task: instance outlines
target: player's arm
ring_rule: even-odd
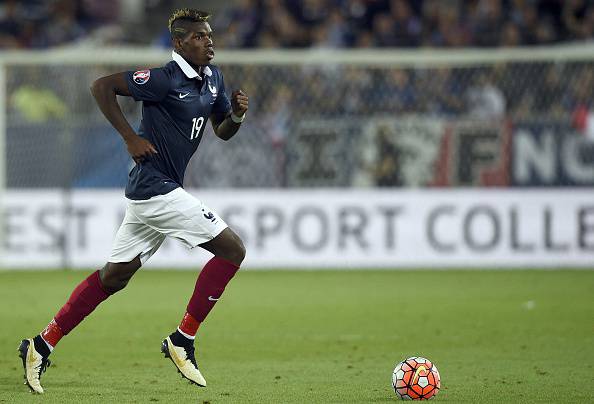
[[[137,135],[128,122],[123,113],[117,101],[116,95],[127,96],[131,96],[126,79],[126,73],[123,72],[99,78],[92,83],[91,92],[103,114],[112,125],[120,134],[126,143],[128,151],[136,163],[157,152],[153,145],[147,140]]]
[[[248,97],[242,90],[237,90],[232,93],[231,102],[232,112],[224,116],[214,114],[210,117],[215,134],[220,138],[224,140],[228,140],[236,134],[240,127],[248,108]]]

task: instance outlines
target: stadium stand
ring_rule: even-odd
[[[200,5],[215,11],[214,28],[219,31],[216,43],[226,48],[291,48],[314,47],[348,48],[355,47],[489,47],[535,45],[592,39],[594,32],[594,2],[587,0],[494,0],[307,0],[302,1],[270,0],[238,0],[222,4],[210,0]],[[180,1],[162,1],[83,0],[27,1],[6,0],[0,7],[0,48],[45,48],[73,43],[94,37],[100,40],[124,43],[154,44],[169,47],[168,34],[162,30],[162,18],[172,7],[182,5]],[[117,27],[125,21],[127,28]]]

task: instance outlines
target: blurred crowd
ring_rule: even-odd
[[[304,117],[337,118],[348,116],[359,118],[393,115],[401,116],[412,115],[451,119],[469,118],[487,120],[507,117],[517,120],[536,119],[574,121],[577,128],[584,124],[579,122],[587,111],[594,110],[594,62],[557,62],[501,63],[489,66],[400,68],[337,65],[317,66],[257,65],[225,65],[227,88],[241,88],[259,102],[250,107],[251,116],[265,126],[273,141],[289,134],[290,121]],[[7,88],[14,118],[23,117],[26,121],[39,122],[76,116],[88,118],[91,114],[101,118],[100,112],[88,94],[88,84],[97,77],[116,71],[133,69],[133,66],[61,66],[49,68],[42,66],[11,66],[7,73],[12,77]],[[133,100],[123,99],[128,112],[139,111]]]
[[[354,148],[367,122],[411,118],[425,121],[548,122],[574,128],[594,139],[594,62],[550,60],[447,67],[418,66],[405,68],[331,64],[317,65],[274,65],[225,64],[226,88],[241,88],[257,101],[250,108],[250,119],[244,125],[251,136],[242,136],[225,147],[232,159],[201,159],[189,173],[210,173],[187,177],[191,186],[279,186],[300,182],[289,174],[296,158],[291,154],[307,136],[309,124],[324,128],[341,125],[343,148]],[[594,0],[539,1],[369,0],[240,0],[214,13],[215,44],[222,48],[266,47],[459,46],[506,46],[589,39],[594,28]],[[19,163],[31,155],[41,155],[47,143],[38,141],[41,132],[77,149],[77,173],[90,173],[76,182],[82,186],[121,186],[130,160],[116,137],[103,136],[113,132],[88,93],[89,82],[103,75],[139,67],[106,65],[98,61],[95,65],[7,66],[8,142],[13,158],[9,161],[11,184],[38,185],[61,182],[63,168],[56,167],[53,181],[48,177],[55,162],[38,160],[36,170],[19,170]],[[122,4],[147,5],[139,0],[99,0],[9,1],[0,2],[0,48],[45,48],[73,43],[100,43],[98,35],[111,41],[169,47],[169,34],[162,30],[173,2],[151,1],[153,9],[137,25],[128,19],[139,15],[133,6],[122,15]],[[382,161],[372,176],[377,185],[398,185],[403,181],[397,168],[398,151],[393,141],[396,136],[380,131],[362,150],[379,150],[372,160]],[[127,117],[137,123],[141,117],[138,105],[128,98],[120,100]],[[64,127],[77,128],[90,136],[63,138]],[[203,148],[207,154],[219,146],[207,136]],[[120,164],[104,166],[115,153]],[[345,169],[337,172],[349,172],[350,160],[341,160]],[[229,170],[229,160],[233,160],[237,170]],[[340,178],[331,184],[344,184]]]
[[[414,47],[422,46],[439,47],[491,47],[547,44],[556,42],[591,39],[594,35],[594,2],[589,0],[305,0],[297,1],[275,0],[242,0],[217,17],[216,25],[222,32],[220,39],[224,46],[231,47]]]
[[[398,116],[415,115],[444,118],[469,118],[485,120],[509,117],[515,120],[537,119],[552,120],[579,120],[584,111],[594,109],[594,64],[590,62],[568,63],[533,62],[529,63],[505,63],[488,67],[424,68],[376,68],[349,66],[294,68],[271,66],[255,68],[247,66],[227,66],[228,77],[240,77],[247,92],[257,96],[259,101],[253,108],[253,113],[261,116],[264,122],[269,121],[271,125],[282,125],[284,116],[295,117],[309,116],[330,117],[354,116],[358,118],[396,114]],[[581,125],[576,121],[576,128]]]
[[[572,41],[591,40],[594,36],[594,0],[236,0],[227,2],[185,2],[187,6],[213,8],[213,25],[217,46],[228,48],[386,47],[487,47],[533,45]],[[0,48],[44,48],[74,43],[85,39],[99,37],[99,42],[147,44],[169,47],[170,41],[166,26],[168,13],[181,2],[161,0],[23,0],[3,0],[0,4]]]
[[[226,78],[241,78],[242,83],[228,83],[228,88],[242,84],[249,93],[260,100],[253,113],[261,116],[263,122],[270,122],[270,133],[281,133],[286,120],[293,116],[309,115],[338,116],[344,115],[419,114],[443,117],[473,116],[482,119],[509,116],[518,119],[536,116],[579,121],[589,111],[594,109],[594,69],[591,63],[503,63],[489,67],[404,69],[345,66],[290,67],[286,66],[226,66]],[[269,46],[362,46],[366,46],[469,45],[476,46],[530,44],[590,37],[594,28],[594,0],[417,0],[238,0],[214,13],[215,42],[222,47]],[[0,7],[0,46],[42,48],[83,39],[89,33],[108,26],[119,25],[123,0],[35,0],[19,1],[5,0]],[[52,79],[56,91],[49,91],[47,76],[31,66],[31,74],[16,75],[24,81],[13,80],[9,91],[12,106],[29,120],[35,121],[67,115],[68,109],[84,114],[97,108],[86,102],[87,92],[77,98],[60,92],[72,84],[60,82],[64,68]],[[75,72],[66,80],[80,79],[82,88],[87,88],[88,81],[113,68],[105,66],[105,72],[90,69],[88,77],[72,66]],[[152,0],[153,16],[162,27],[165,13],[174,3]],[[160,35],[153,29],[152,36],[139,35],[154,44],[167,35]],[[127,1],[125,5],[147,5],[141,1]],[[147,18],[142,25],[151,26]],[[133,10],[128,16],[138,14]]]
[[[104,27],[117,24],[119,16],[119,0],[56,0],[52,1],[42,0],[2,0],[0,4],[0,49],[21,48],[29,48],[40,49],[74,43],[86,38],[92,33],[96,32]]]

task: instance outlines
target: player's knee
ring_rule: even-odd
[[[233,242],[227,250],[225,258],[239,266],[244,260],[246,254],[246,250],[244,245],[241,239],[235,234],[233,238]]]
[[[100,277],[102,285],[105,291],[111,294],[113,294],[125,288],[136,270],[134,268],[124,265],[123,265],[109,263],[100,270]]]
[[[125,288],[127,284],[129,279],[124,279],[110,272],[105,272],[101,277],[101,282],[104,290],[109,294],[113,294]]]
[[[224,259],[240,266],[244,259],[246,254],[245,246],[239,236],[229,228],[227,228],[212,240],[208,242],[201,244],[202,247],[216,256]]]

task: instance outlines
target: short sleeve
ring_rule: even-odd
[[[222,73],[218,72],[219,76],[218,84],[219,83],[217,92],[218,96],[213,104],[212,113],[218,115],[226,115],[230,112],[231,108],[231,104],[229,99],[226,93],[225,88],[224,81]]]
[[[126,72],[126,77],[129,90],[133,97],[137,101],[150,101],[157,102],[163,100],[166,96],[170,89],[171,77],[163,68],[155,68],[146,70],[130,71]]]

